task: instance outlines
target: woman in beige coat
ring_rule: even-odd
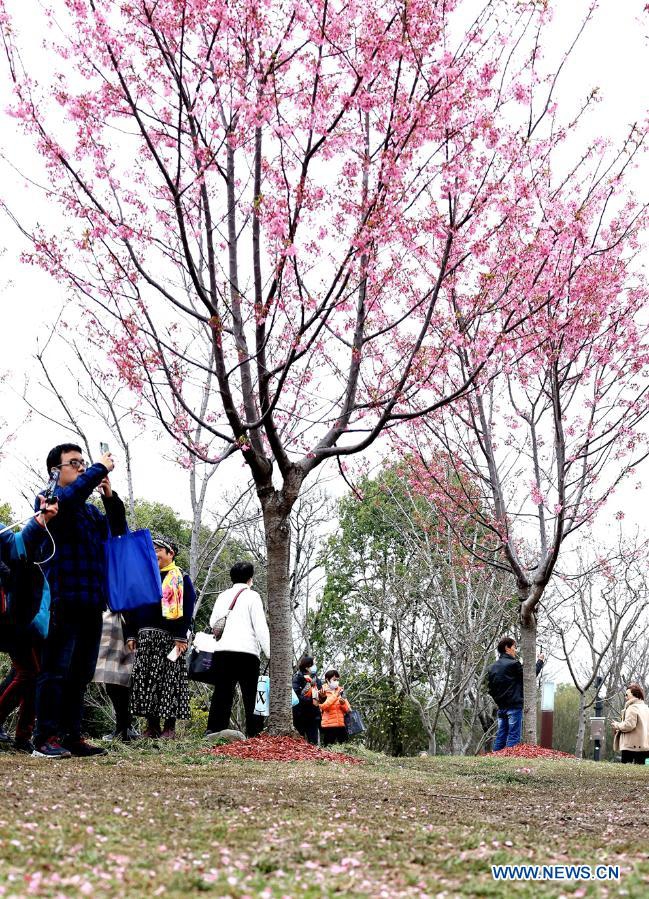
[[[631,683],[625,691],[625,706],[622,720],[612,723],[614,734],[614,751],[621,751],[621,759],[622,763],[644,764],[649,755],[649,708],[644,701],[644,690],[638,683]]]

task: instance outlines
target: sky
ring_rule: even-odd
[[[6,423],[3,431],[15,434],[4,447],[0,480],[0,501],[10,501],[17,515],[28,514],[27,502],[20,496],[26,477],[25,464],[42,466],[48,448],[61,440],[61,429],[34,414],[26,421],[28,409],[21,397],[27,383],[34,402],[46,411],[50,401],[38,387],[39,377],[32,354],[43,345],[66,300],[63,289],[42,272],[20,263],[19,256],[26,244],[13,224],[2,217],[0,221],[0,301],[2,305],[2,349],[0,371],[5,374],[0,416]],[[591,121],[594,132],[621,139],[631,123],[645,116],[646,33],[649,29],[649,15],[643,15],[644,0],[603,0],[593,23],[567,65],[557,98],[571,107],[596,86],[601,97]],[[27,140],[16,132],[16,121],[6,114],[10,86],[4,71],[0,83],[0,165],[4,201],[18,214],[35,212],[41,222],[56,224],[58,212],[45,204],[42,192],[35,185],[41,175],[39,162]],[[164,499],[182,515],[189,516],[188,476],[172,459],[169,444],[152,438],[149,430],[138,438],[135,456],[135,494],[148,499]],[[30,67],[36,79],[47,76],[47,56],[41,52],[36,0],[11,0],[7,4],[25,38]],[[555,37],[547,51],[548,63],[574,35],[587,4],[581,0],[558,3],[553,26]],[[613,501],[615,508],[624,508],[629,529],[644,524],[644,513],[649,497],[645,485],[640,489],[622,488]],[[248,479],[239,457],[227,463],[214,480],[214,503],[219,489]],[[65,362],[52,353],[51,364],[52,376],[66,381]],[[111,441],[100,424],[91,428],[90,442]],[[637,191],[649,193],[649,179],[638,173]],[[120,490],[120,460],[118,456],[114,482]],[[68,382],[68,390],[75,391],[76,385]]]

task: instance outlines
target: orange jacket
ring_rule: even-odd
[[[348,700],[339,696],[339,690],[331,690],[329,687],[325,686],[323,691],[325,696],[325,700],[320,707],[322,716],[321,728],[345,727],[344,715],[352,709]]]

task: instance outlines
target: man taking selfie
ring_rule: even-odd
[[[84,697],[87,685],[92,679],[96,663],[102,626],[102,612],[106,605],[104,588],[105,568],[103,545],[109,534],[118,535],[126,531],[126,518],[124,504],[113,491],[108,476],[115,466],[111,454],[104,452],[98,463],[88,466],[78,444],[65,443],[52,448],[46,460],[48,476],[58,472],[58,484],[54,491],[60,509],[50,528],[57,550],[46,568],[52,599],[50,629],[43,649],[41,673],[38,677],[36,703],[37,726],[34,738],[34,756],[57,759],[73,756],[85,757],[102,754],[106,751],[86,743],[81,734]],[[100,490],[106,515],[88,501],[95,488]]]

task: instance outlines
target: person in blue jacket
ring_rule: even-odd
[[[110,533],[118,535],[126,532],[126,518],[124,505],[112,488],[108,476],[115,466],[110,452],[104,453],[98,463],[88,466],[78,445],[66,442],[53,448],[47,456],[47,472],[59,471],[59,480],[55,492],[58,502],[59,512],[50,529],[56,545],[56,553],[45,568],[52,596],[50,630],[43,649],[41,672],[37,680],[35,750],[33,755],[54,759],[92,756],[105,753],[105,749],[88,744],[81,733],[85,691],[94,674],[102,627],[102,612],[106,606],[104,544]],[[88,500],[95,489],[100,489],[106,514]]]
[[[16,537],[10,527],[0,523],[0,649],[8,653],[11,660],[11,669],[0,685],[0,745],[11,746],[18,751],[30,754],[34,749],[31,739],[34,725],[36,680],[40,664],[40,640],[30,619],[21,620],[16,620],[10,609],[10,590],[15,587],[13,573],[21,553],[16,544]],[[52,545],[46,527],[58,510],[56,502],[46,506],[45,501],[41,496],[41,508],[21,530],[27,560],[38,563],[51,553]],[[9,714],[18,707],[15,737],[13,741],[4,729],[4,724]],[[42,581],[38,581],[39,595],[11,598],[29,603],[29,617],[35,611],[30,601],[35,599],[38,604],[43,596]],[[29,582],[36,586],[30,575]]]

